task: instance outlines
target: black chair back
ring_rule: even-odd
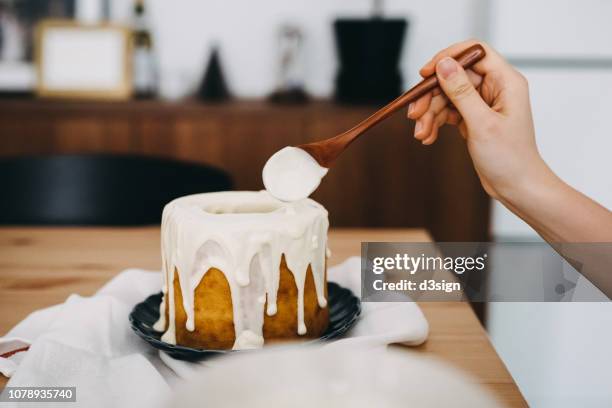
[[[136,156],[106,155],[57,155],[51,156],[7,158],[0,159],[0,224],[9,225],[143,225],[160,223],[163,206],[174,198],[184,195],[205,192],[231,190],[232,182],[227,173],[213,167],[164,159]]]

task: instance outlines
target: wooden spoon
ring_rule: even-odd
[[[297,146],[311,155],[322,167],[329,168],[341,153],[356,139],[372,127],[388,117],[398,110],[415,101],[422,96],[438,87],[438,80],[435,74],[424,79],[412,88],[388,104],[354,127],[347,131],[334,137],[320,141]],[[486,54],[484,49],[480,44],[476,44],[459,53],[454,59],[466,69],[470,67],[483,58]]]

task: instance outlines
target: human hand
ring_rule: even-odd
[[[494,50],[482,42],[487,56],[466,71],[450,56],[455,55],[478,41],[466,41],[451,46],[439,52],[419,71],[424,78],[436,73],[442,91],[430,92],[409,106],[408,118],[416,120],[415,137],[427,146],[437,141],[439,127],[445,124],[456,125],[465,139],[477,173],[485,190],[494,198],[502,200],[518,188],[526,186],[530,181],[547,176],[551,173],[539,154],[535,141],[535,135],[530,105],[527,80]]]

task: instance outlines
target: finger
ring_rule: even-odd
[[[415,132],[414,137],[419,140],[422,140],[428,136],[431,132],[433,124],[434,115],[430,112],[426,112],[417,122],[415,128]]]
[[[425,103],[415,105],[412,112],[409,116],[412,119],[417,119],[423,115],[427,111],[432,111],[434,114],[434,116],[439,114],[442,110],[449,106],[449,101],[446,95],[438,88],[438,94],[432,97],[428,95],[428,103],[426,106]],[[482,82],[482,76],[479,75],[470,70],[466,70],[467,73],[470,80],[475,87],[479,87]]]
[[[439,128],[443,126],[447,122],[447,118],[449,113],[449,109],[445,109],[434,117],[432,131],[428,137],[424,139],[422,143],[425,145],[430,145],[434,143],[437,139],[439,132]]]
[[[429,111],[433,112],[434,116],[436,116],[441,112],[449,105],[449,101],[445,94],[443,93],[442,93],[438,95],[434,97],[433,97],[429,107]]]
[[[469,123],[478,123],[491,114],[491,110],[475,89],[466,72],[454,59],[448,57],[441,60],[436,67],[436,71],[441,88],[452,103],[464,119]]]
[[[435,73],[435,68],[438,62],[447,57],[454,57],[467,48],[478,43],[482,45],[486,53],[485,57],[470,68],[479,74],[482,75],[493,70],[503,70],[512,69],[509,63],[497,52],[487,44],[483,42],[475,40],[469,40],[454,44],[439,52],[428,62],[419,71],[423,77],[427,77]]]
[[[428,137],[424,140],[422,142],[423,145],[430,145],[434,143],[437,139],[439,130],[439,127],[438,126],[434,124],[432,131]]]
[[[463,50],[475,44],[477,42],[474,40],[466,40],[468,41],[463,41],[452,44],[448,47],[441,50],[434,55],[418,72],[424,77],[430,76],[435,73],[435,67],[438,62],[442,59],[446,57],[452,57]]]
[[[439,94],[433,97],[430,106],[430,110],[433,110],[436,115],[442,111],[447,106],[451,105],[447,96],[438,88]],[[479,88],[483,81],[483,77],[473,71],[469,69],[465,71],[470,81],[475,88]]]
[[[438,127],[440,127],[447,123],[448,117],[450,110],[446,109],[445,109],[434,117],[434,124]]]
[[[434,116],[437,118],[441,116],[440,115],[444,114],[446,119],[445,122],[440,123],[443,124],[445,123],[451,125],[455,126],[460,123],[462,119],[460,113],[451,105],[446,107],[440,113]]]
[[[471,69],[467,69],[466,72],[468,76],[468,77],[476,89],[480,87],[482,83],[484,78],[483,75],[477,73],[473,70]]]
[[[428,93],[409,105],[407,116],[409,119],[413,119],[415,120],[419,118],[428,110],[432,97],[432,93],[430,92]]]

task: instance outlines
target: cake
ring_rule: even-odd
[[[154,327],[158,331],[163,332],[162,341],[202,349],[241,349],[260,348],[264,343],[318,337],[327,329],[328,321],[326,270],[328,217],[325,208],[309,198],[293,202],[281,202],[264,191],[256,192],[221,192],[190,195],[173,200],[163,209],[161,234],[163,297],[160,307],[160,317]]]

